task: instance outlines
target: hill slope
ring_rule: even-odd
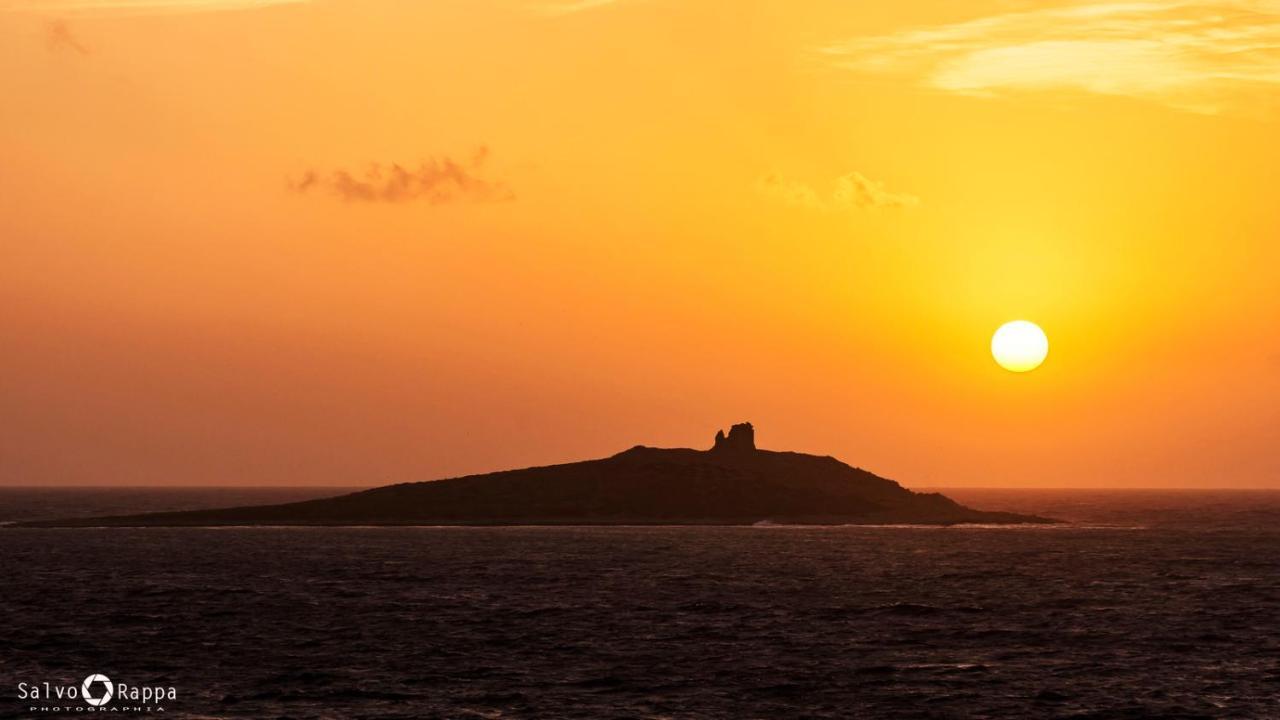
[[[827,457],[756,449],[750,424],[735,425],[728,436],[720,433],[712,450],[662,449],[639,446],[608,458],[425,482],[392,485],[337,497],[278,505],[27,523],[26,527],[129,526],[488,524],[751,524],[759,521],[812,524],[922,523],[929,524],[1052,522],[1038,517],[972,510],[936,493],[913,493],[892,481]]]

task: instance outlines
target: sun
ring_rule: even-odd
[[[992,354],[997,363],[1004,368],[1013,372],[1023,373],[1033,370],[1042,364],[1048,352],[1048,340],[1042,329],[1034,323],[1026,320],[1016,320],[1005,323],[997,329],[992,338],[991,345]]]

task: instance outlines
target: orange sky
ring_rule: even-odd
[[[833,455],[912,485],[1280,487],[1280,206],[1274,198],[1280,155],[1280,6],[1271,0],[1168,0],[1054,5],[1016,0],[912,0],[896,3],[643,0],[297,0],[0,0],[0,484],[380,484],[607,455],[633,445],[708,446],[716,428],[751,419],[761,446]],[[1038,321],[1051,340],[1047,363],[1022,376],[999,369],[988,354],[991,332],[1016,317]]]

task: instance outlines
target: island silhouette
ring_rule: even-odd
[[[717,433],[711,449],[635,447],[607,458],[380,487],[335,497],[273,505],[27,522],[24,527],[135,527],[289,525],[582,525],[649,524],[733,525],[764,523],[789,524],[999,524],[1056,522],[1042,517],[970,509],[938,493],[915,493],[893,481],[827,456],[757,449],[751,423],[740,423]]]

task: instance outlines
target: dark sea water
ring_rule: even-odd
[[[0,530],[0,717],[96,716],[101,711],[142,705],[114,699],[100,710],[77,701],[19,700],[18,683],[77,686],[93,672],[133,686],[174,686],[177,698],[154,704],[173,718],[1280,718],[1280,492],[949,491],[949,495],[980,508],[1044,514],[1073,522],[1063,527],[971,528],[706,528],[321,528]],[[332,490],[0,490],[0,520],[286,501],[336,492]],[[70,712],[31,711],[42,706],[70,707]]]

